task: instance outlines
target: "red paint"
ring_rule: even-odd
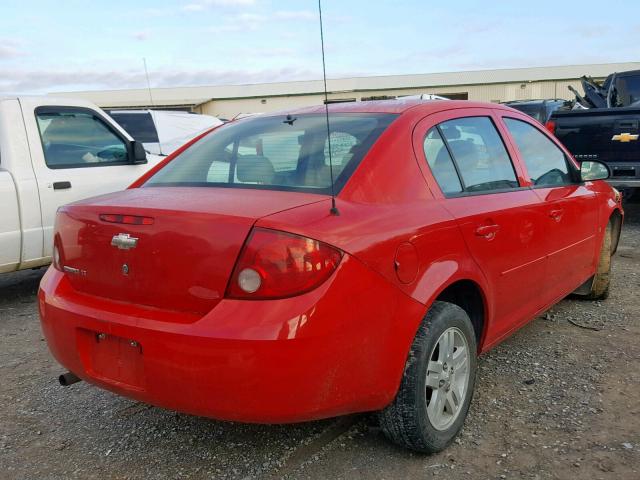
[[[302,294],[315,289],[332,275],[342,259],[342,252],[327,244],[305,237],[268,229],[254,228],[248,238],[236,264],[227,289],[227,296],[231,298],[252,300],[284,298]],[[241,274],[247,270],[260,278],[257,288],[242,289]]]
[[[123,395],[166,408],[222,419],[257,422],[293,422],[383,408],[394,398],[416,328],[440,292],[462,279],[476,285],[484,301],[485,326],[479,348],[484,352],[593,275],[604,228],[613,210],[622,210],[611,188],[602,181],[536,190],[500,117],[512,116],[536,126],[528,117],[503,106],[452,101],[448,102],[365,102],[329,106],[333,112],[385,112],[401,114],[378,139],[337,197],[338,216],[329,214],[330,198],[321,195],[248,189],[154,187],[140,188],[148,174],[127,191],[86,200],[63,208],[58,215],[55,237],[63,263],[79,270],[68,274],[51,267],[43,279],[38,297],[43,329],[51,351],[61,364],[85,380]],[[520,188],[507,192],[444,198],[421,152],[424,135],[434,125],[453,118],[479,115],[492,117],[513,162]],[[234,287],[240,269],[251,266],[264,269],[265,295],[238,294]],[[282,260],[282,247],[298,250],[309,243],[310,264],[327,265],[308,277]],[[122,232],[138,239],[137,247],[129,250],[111,247],[111,239]],[[324,106],[295,111],[299,114],[323,111]],[[123,219],[150,218],[153,224]]]

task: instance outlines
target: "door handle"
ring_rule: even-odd
[[[554,220],[558,223],[561,219],[563,215],[564,211],[561,209],[554,209],[549,212],[549,216]]]
[[[72,185],[70,181],[59,181],[53,183],[53,189],[55,190],[70,189]]]
[[[476,228],[475,233],[476,236],[482,237],[488,240],[493,240],[500,229],[500,226],[496,224],[490,225],[483,225]]]

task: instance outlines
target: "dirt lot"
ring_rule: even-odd
[[[380,479],[441,477],[451,479],[640,479],[640,211],[640,204],[628,207],[628,221],[615,263],[612,294],[605,303],[565,300],[481,359],[477,391],[462,435],[448,451],[434,456],[415,455],[388,444],[370,414],[293,426],[258,426],[217,422],[169,412],[139,404],[82,383],[65,389],[57,385],[56,377],[62,370],[50,357],[39,328],[35,293],[42,271],[0,276],[0,479],[61,479],[74,478],[127,479],[220,478],[307,478]]]

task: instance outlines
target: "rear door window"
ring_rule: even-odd
[[[109,165],[119,165],[128,163],[128,154],[126,142],[101,119],[92,112],[84,109],[77,109],[66,107],[48,107],[36,109],[36,119],[42,143],[46,165],[51,169],[85,167]]]
[[[503,142],[491,119],[487,117],[465,117],[455,119],[442,123],[438,127],[440,133],[445,141],[459,174],[460,182],[465,193],[486,192],[515,188],[519,186],[513,165]]]
[[[435,127],[429,131],[424,140],[423,146],[426,159],[429,166],[438,184],[445,195],[457,194],[462,192],[462,186],[451,156],[437,128]]]
[[[537,186],[556,186],[572,183],[568,162],[564,152],[535,127],[523,121],[510,118],[504,118],[505,123],[519,150],[527,169],[532,182]]]

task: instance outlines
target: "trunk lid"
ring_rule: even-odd
[[[56,242],[61,252],[61,262],[73,288],[77,291],[117,301],[157,308],[205,314],[222,299],[238,255],[255,221],[267,215],[323,200],[324,196],[292,192],[201,187],[152,187],[134,189],[93,198],[66,206],[59,211],[56,224]],[[129,224],[106,222],[100,216],[113,220],[114,216],[132,216],[152,219],[152,224]],[[114,237],[119,237],[114,246]]]

